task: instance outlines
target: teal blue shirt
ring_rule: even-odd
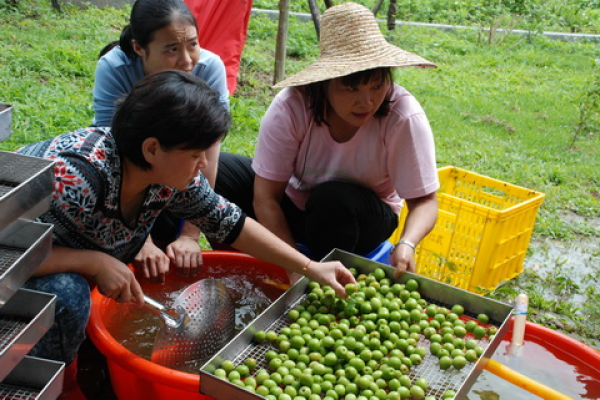
[[[93,105],[95,113],[93,126],[110,126],[115,110],[116,101],[130,92],[136,82],[145,77],[140,57],[130,58],[122,50],[117,46],[99,59],[95,75],[95,81],[93,91]],[[199,61],[191,73],[202,79],[213,89],[220,93],[221,102],[229,109],[229,93],[227,87],[226,71],[224,64],[218,55],[205,49],[201,49]]]

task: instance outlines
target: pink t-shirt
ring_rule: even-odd
[[[343,143],[336,142],[330,135],[328,125],[316,124],[305,97],[298,88],[285,88],[274,98],[261,123],[258,141],[252,166],[257,175],[266,179],[279,182],[289,181],[285,192],[299,208],[304,210],[306,201],[312,187],[324,182],[333,180],[354,182],[370,188],[398,214],[402,208],[402,199],[416,198],[432,193],[439,188],[433,136],[430,125],[424,111],[416,99],[402,87],[395,85],[390,114],[382,118],[373,118],[359,129],[351,140]]]

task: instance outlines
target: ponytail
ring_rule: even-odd
[[[123,30],[118,41],[114,41],[108,44],[99,52],[98,59],[102,57],[118,45],[121,49],[127,56],[134,59],[137,55],[133,49],[132,42],[133,38],[131,32],[131,28],[128,24]]]
[[[122,31],[118,43],[121,49],[128,57],[133,58],[137,56],[133,48],[132,43],[133,38],[131,25],[126,25]]]
[[[99,59],[102,57],[119,44],[119,42],[117,41],[113,41],[105,46],[99,53],[98,58]]]

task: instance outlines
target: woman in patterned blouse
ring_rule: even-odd
[[[164,71],[147,77],[138,83],[127,97],[118,105],[112,128],[88,128],[65,134],[41,143],[35,143],[18,151],[23,154],[53,159],[56,163],[54,189],[50,210],[40,217],[40,221],[54,224],[53,251],[25,286],[57,295],[55,324],[34,349],[32,354],[40,357],[72,362],[83,339],[89,313],[89,287],[86,279],[95,282],[102,294],[119,302],[143,303],[143,292],[132,271],[127,267],[143,244],[158,215],[165,210],[199,227],[211,240],[228,244],[237,249],[333,287],[339,295],[345,295],[344,284],[356,282],[349,271],[339,262],[316,263],[286,244],[244,213],[239,207],[214,192],[200,170],[206,162],[206,149],[224,137],[230,126],[229,114],[219,102],[218,94],[198,78],[180,71]]]
[[[202,79],[213,89],[219,93],[221,103],[229,110],[229,96],[225,66],[219,55],[200,47],[198,25],[195,17],[182,0],[136,0],[132,7],[128,25],[122,31],[119,41],[112,43],[103,49],[96,68],[93,92],[93,107],[95,112],[93,126],[108,127],[112,125],[117,100],[131,91],[134,84],[145,76],[163,70],[175,70],[184,71]],[[168,211],[161,214],[146,242],[133,261],[137,268],[142,268],[144,276],[160,282],[170,263],[187,270],[188,275],[194,275],[202,263],[201,249],[198,243],[201,232],[193,225],[176,218]],[[201,171],[214,188],[221,143],[216,143],[206,153],[209,161]]]

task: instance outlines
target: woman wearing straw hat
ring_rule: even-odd
[[[354,2],[328,8],[321,20],[321,57],[308,67],[276,85],[285,88],[275,97],[262,121],[254,159],[237,163],[238,176],[254,174],[252,205],[257,219],[287,243],[305,243],[314,259],[320,259],[334,247],[360,254],[367,254],[390,236],[397,227],[398,217],[404,199],[410,211],[399,244],[394,248],[391,259],[398,275],[405,270],[414,271],[414,248],[434,226],[437,216],[436,191],[439,187],[433,137],[427,117],[417,100],[405,89],[393,82],[392,67],[436,67],[433,63],[388,43],[382,35],[372,12]],[[220,172],[232,169],[220,163],[216,187],[217,191],[246,209],[251,207],[248,200],[228,192],[235,186]]]

